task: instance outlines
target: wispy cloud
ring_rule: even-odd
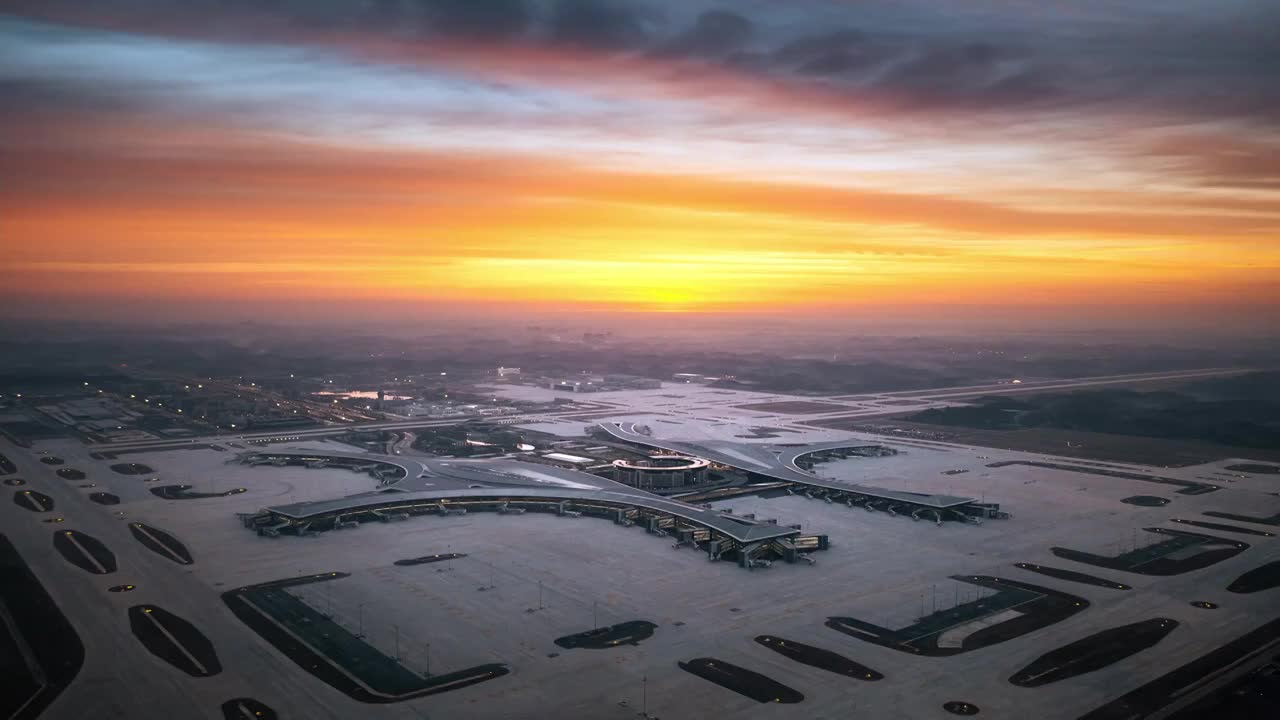
[[[1280,59],[1267,30],[1280,14],[1247,0],[1056,2],[601,0],[173,2],[47,0],[11,3],[0,19],[0,90],[10,102],[0,120],[0,213],[7,287],[28,292],[184,293],[201,277],[264,298],[293,292],[572,303],[736,305],[990,299],[1014,291],[1022,298],[1133,299],[1133,288],[1177,287],[1188,297],[1276,299],[1270,274],[1280,265],[1280,89],[1269,75]]]

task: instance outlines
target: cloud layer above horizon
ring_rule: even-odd
[[[1245,0],[973,0],[739,0],[188,0],[10,2],[0,18],[0,168],[1,293],[17,308],[50,300],[207,302],[231,296],[265,302],[414,301],[582,309],[729,310],[956,304],[1280,304],[1280,85],[1274,81],[1280,4]]]

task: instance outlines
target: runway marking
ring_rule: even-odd
[[[70,543],[80,551],[82,555],[88,559],[99,570],[99,574],[108,574],[107,569],[88,551],[79,543],[74,534],[68,532],[64,535]]]
[[[208,668],[191,654],[183,644],[179,642],[165,626],[156,619],[149,608],[144,608],[143,614],[164,634],[166,638],[188,658],[200,671],[205,676],[210,675]]]
[[[134,527],[137,531],[145,535],[155,542],[164,550],[166,554],[173,558],[177,563],[187,565],[192,563],[177,554],[165,543],[149,532],[147,528],[140,524],[135,524]]]

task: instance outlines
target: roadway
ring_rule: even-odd
[[[221,433],[177,440],[156,440],[98,444],[90,446],[95,452],[118,452],[175,449],[196,444],[282,440],[299,440],[323,437],[349,432],[406,431],[451,426],[473,419],[490,420],[504,424],[523,424],[568,418],[583,414],[581,409],[568,409],[560,411],[531,413],[491,418],[455,418],[431,420],[395,420],[288,430],[236,433]],[[1233,375],[1253,371],[1249,369],[1213,368],[1206,369],[1109,376],[1021,383],[1016,385],[1003,384],[880,393],[874,395],[946,402],[951,399],[984,395],[1080,388]],[[617,407],[617,415],[650,412],[646,407]],[[896,409],[856,414],[862,416],[898,414],[912,409]],[[825,418],[847,414],[842,412],[821,415]],[[814,416],[808,423],[820,418]],[[825,398],[804,398],[814,400]]]
[[[1005,394],[1056,389],[1069,389],[1159,381],[1184,380],[1242,374],[1256,371],[1248,368],[1211,368],[1194,370],[1102,376],[1064,380],[1051,380],[966,386],[928,390],[898,391],[873,394],[880,396],[900,397],[914,399],[940,399],[992,394]]]
[[[266,441],[271,440],[302,440],[354,432],[407,431],[457,425],[469,420],[486,418],[452,418],[436,420],[403,420],[344,425],[333,425],[315,428],[305,428],[293,430],[276,430],[253,433],[223,433],[176,440],[160,440],[97,444],[88,446],[91,451],[109,453],[178,449],[195,444]],[[492,420],[505,424],[538,422],[581,413],[576,411],[504,416]]]
[[[777,453],[768,445],[711,441],[697,444],[656,438],[638,432],[635,423],[606,423],[597,425],[614,438],[635,444],[705,459],[744,471],[780,480],[822,489],[861,494],[894,501],[938,509],[960,506],[973,502],[971,497],[914,493],[856,484],[831,481],[803,471],[794,463],[797,457],[814,452],[858,445],[861,441],[838,441],[809,445],[799,448],[780,448]]]

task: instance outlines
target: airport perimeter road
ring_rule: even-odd
[[[159,440],[134,442],[93,444],[89,446],[92,450],[109,453],[142,450],[154,450],[175,449],[196,444],[239,442],[250,442],[260,440],[284,439],[297,440],[322,437],[356,431],[361,432],[384,431],[411,431],[421,429],[457,425],[476,418],[463,417],[440,420],[404,420],[318,427],[289,430],[276,430],[253,433],[227,433],[174,440]],[[526,415],[510,415],[486,420],[505,424],[528,423],[581,414],[583,410],[567,410],[559,412],[544,412]]]
[[[999,394],[1114,385],[1137,384],[1147,382],[1193,379],[1234,375],[1255,372],[1255,368],[1210,368],[1206,369],[1123,375],[1089,377],[1076,379],[994,384],[958,387],[933,390],[921,390],[878,393],[878,395],[918,399],[941,399],[979,395]]]
[[[975,396],[1051,390],[1063,390],[1112,385],[1129,385],[1150,382],[1191,379],[1233,375],[1255,371],[1247,368],[1210,368],[1205,369],[1030,382],[972,386],[882,393],[872,393],[884,397],[899,397],[944,403],[950,400]],[[175,440],[159,440],[96,444],[89,446],[96,451],[115,452],[173,449],[204,443],[248,442],[274,440],[297,440],[323,437],[354,431],[404,431],[456,425],[473,418],[451,418],[439,420],[403,420],[337,425],[291,430],[279,430],[251,433],[226,433]],[[583,414],[581,409],[505,416],[489,420],[505,424],[524,424],[571,417]],[[616,413],[622,415],[648,412],[653,409],[646,404],[624,405],[625,399],[606,393],[610,403],[617,404]],[[867,417],[905,412],[900,408],[854,414]],[[832,415],[846,415],[847,411],[809,417],[813,420]]]

